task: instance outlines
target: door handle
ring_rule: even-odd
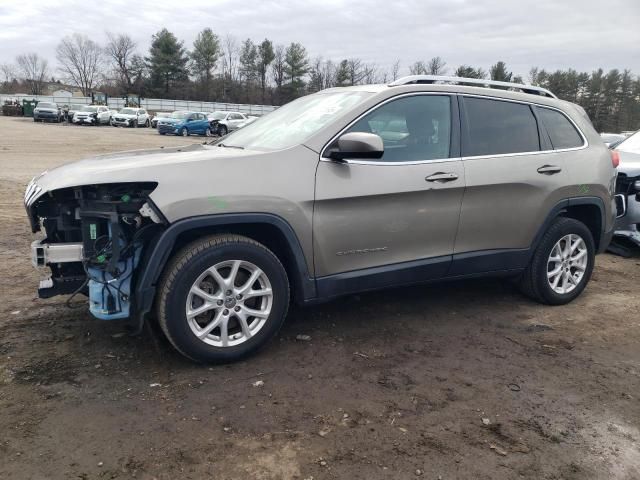
[[[441,183],[453,181],[458,179],[458,174],[453,173],[438,172],[425,178],[425,181],[430,182],[439,182]]]
[[[563,170],[560,167],[552,165],[543,165],[537,169],[537,172],[542,174],[549,175],[559,173]]]

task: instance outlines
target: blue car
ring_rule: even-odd
[[[174,112],[167,118],[159,119],[157,124],[158,134],[163,135],[168,134],[186,136],[194,134],[208,136],[212,136],[212,132],[210,124],[206,114],[197,112]]]

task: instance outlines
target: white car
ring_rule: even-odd
[[[150,127],[150,117],[146,110],[142,108],[130,107],[125,107],[112,116],[111,126],[136,127]]]
[[[88,105],[83,107],[74,113],[72,122],[75,124],[102,125],[110,124],[111,112],[107,106],[97,105]]]
[[[154,116],[151,119],[151,127],[153,128],[157,128],[157,125],[159,120],[171,118],[171,116],[172,112],[156,112]]]
[[[77,112],[81,110],[87,105],[79,104],[71,104],[68,108],[67,112],[67,116],[70,122],[71,120],[72,122],[74,114]]]
[[[251,117],[239,112],[231,111],[217,111],[210,113],[206,113],[210,123],[212,131],[220,136],[222,136],[243,126],[246,125],[247,120],[253,119],[256,117]]]

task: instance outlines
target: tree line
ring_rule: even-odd
[[[0,64],[0,92],[15,93],[22,90],[34,95],[42,94],[56,71],[62,80],[76,87],[86,96],[97,90],[115,96],[134,94],[143,97],[243,103],[282,104],[303,95],[331,87],[390,82],[400,77],[401,73],[416,74],[449,75],[538,85],[549,89],[559,97],[581,105],[587,112],[597,130],[615,132],[640,129],[640,78],[628,70],[581,72],[572,69],[549,71],[534,66],[525,78],[510,71],[504,61],[498,61],[487,70],[466,64],[449,69],[443,58],[437,56],[427,60],[419,60],[403,68],[399,59],[386,69],[354,57],[336,61],[318,56],[311,58],[303,44],[275,45],[269,38],[256,42],[250,38],[240,41],[232,35],[219,36],[208,27],[199,32],[190,49],[170,31],[164,28],[152,36],[150,48],[146,53],[141,53],[135,41],[129,35],[108,33],[106,44],[101,45],[88,37],[77,33],[63,38],[56,48],[57,68],[52,69],[47,60],[36,53],[18,55],[13,64]]]

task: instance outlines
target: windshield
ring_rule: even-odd
[[[186,119],[189,114],[189,112],[173,112],[170,117],[170,118],[177,119]]]
[[[137,113],[137,109],[131,108],[124,108],[118,113],[125,114],[134,115]]]
[[[43,102],[39,102],[37,105],[37,107],[42,108],[57,108],[57,105],[53,103]]]
[[[214,112],[210,114],[208,114],[208,118],[214,120],[220,120],[225,118],[226,114],[226,112]]]
[[[618,150],[631,153],[635,153],[640,154],[640,131],[638,131],[619,144],[615,149]]]
[[[82,106],[82,111],[89,112],[95,112],[97,111],[97,107],[93,106],[84,106],[83,108]]]
[[[229,135],[224,137],[222,144],[226,146],[268,151],[288,148],[302,143],[310,137],[339,116],[363,101],[373,93],[358,91],[341,91],[315,94],[303,97],[285,105]]]

